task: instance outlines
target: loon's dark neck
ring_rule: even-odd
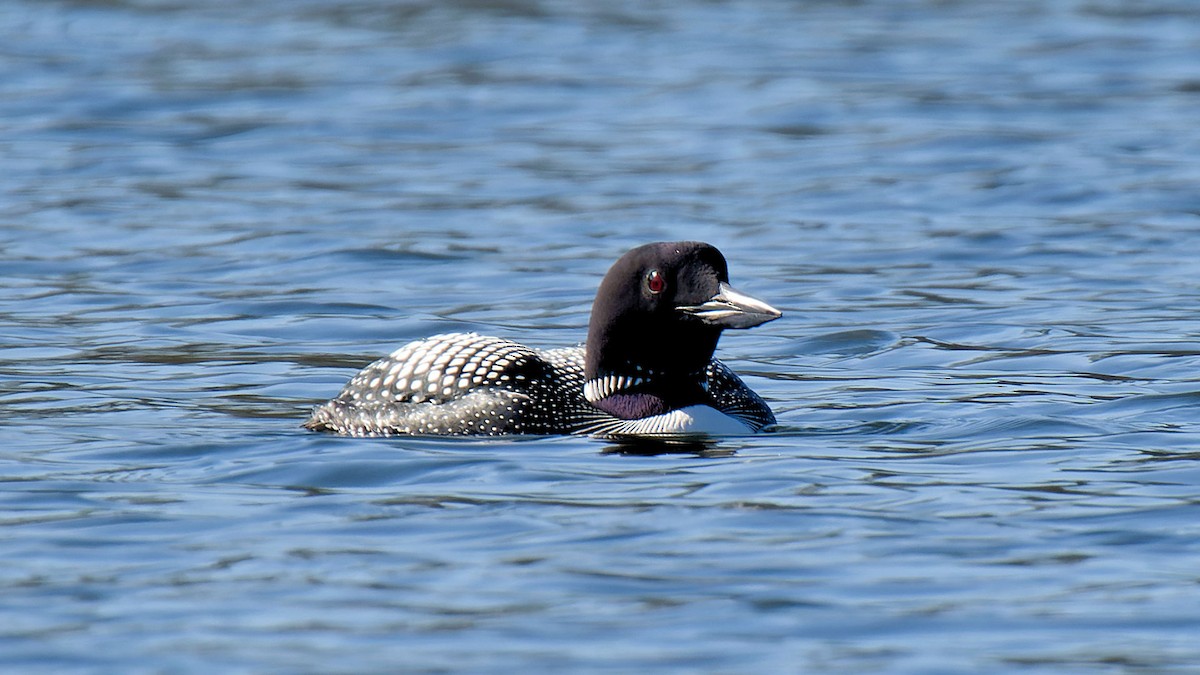
[[[635,419],[663,413],[708,400],[705,371],[713,356],[721,330],[679,317],[635,317],[608,316],[594,311],[585,350],[585,396],[593,405],[622,419]]]

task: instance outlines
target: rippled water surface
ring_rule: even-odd
[[[0,669],[16,672],[912,672],[1190,672],[1200,666],[1200,7],[1166,0],[575,3],[529,0],[503,2],[16,0],[0,5],[0,481]],[[785,319],[724,337],[720,353],[779,413],[776,432],[682,447],[620,446],[594,438],[346,439],[304,432],[298,424],[359,367],[410,339],[448,330],[477,330],[551,348],[583,340],[592,293],[610,261],[638,242],[685,238],[712,241],[729,257],[734,284],[785,309]]]

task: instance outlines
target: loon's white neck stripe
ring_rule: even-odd
[[[610,374],[586,381],[584,385],[584,398],[591,403],[595,403],[613,394],[641,385],[648,381],[647,377]]]
[[[634,365],[637,375],[628,375],[608,373],[586,381],[583,388],[584,396],[587,401],[593,404],[607,397],[652,381],[663,376],[659,371],[647,369],[639,365]],[[700,385],[703,390],[708,391],[708,383],[706,375],[702,371],[692,376]]]

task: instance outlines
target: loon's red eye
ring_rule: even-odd
[[[646,286],[651,293],[656,295],[662,293],[666,287],[666,281],[664,276],[656,269],[648,271],[646,278]]]

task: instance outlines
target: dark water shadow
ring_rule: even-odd
[[[640,456],[644,457],[664,455],[690,455],[709,458],[733,456],[736,452],[735,448],[719,446],[718,440],[710,437],[664,438],[629,437],[631,438],[608,439],[611,443],[600,452],[605,455]]]

